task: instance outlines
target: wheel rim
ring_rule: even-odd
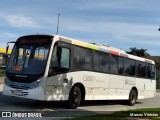
[[[73,103],[78,104],[79,98],[79,93],[75,91],[74,90],[73,97],[73,101],[72,99]]]
[[[81,100],[81,92],[79,88],[78,87],[74,87],[71,91],[69,97],[69,107],[73,109],[77,108],[80,104]]]
[[[132,93],[130,99],[132,103],[135,103],[136,101],[136,97],[135,93]]]
[[[135,96],[136,95],[132,94],[131,99],[132,102],[136,101],[135,100]]]

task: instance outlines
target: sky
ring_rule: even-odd
[[[130,47],[135,47],[141,49],[141,48],[146,49],[148,53],[154,56],[160,56],[160,31],[158,31],[160,24],[160,0],[0,0],[0,47],[5,47],[7,42],[11,41],[15,41],[19,37],[24,35],[33,34],[56,34],[57,20],[58,13],[60,13],[59,35],[72,38],[91,43],[98,43],[103,44],[122,49],[128,51]]]

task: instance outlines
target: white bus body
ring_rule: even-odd
[[[46,101],[53,101],[68,100],[69,108],[75,108],[79,106],[81,100],[129,100],[129,105],[134,105],[137,99],[141,99],[153,97],[156,95],[155,65],[154,61],[136,56],[130,55],[121,50],[115,49],[111,47],[107,46],[100,46],[87,43],[57,35],[54,36],[48,35],[52,39],[46,60],[46,65],[43,74],[34,80],[30,82],[25,82],[29,79],[30,74],[22,74],[25,69],[21,70],[25,67],[24,63],[22,66],[16,65],[10,67],[14,54],[14,49],[12,52],[6,73],[5,84],[4,82],[3,93],[5,95],[37,100]],[[23,37],[21,37],[22,41],[22,46],[27,44],[36,44],[33,42],[29,42],[23,41]],[[46,35],[31,35],[33,39],[36,36],[40,36],[38,39],[42,36]],[[25,48],[31,53],[32,48]],[[26,57],[28,54],[27,52],[24,56]],[[28,36],[24,36],[25,40]],[[44,58],[42,55],[41,57],[43,60]],[[17,46],[19,45],[17,42]],[[106,58],[102,57],[106,56]]]

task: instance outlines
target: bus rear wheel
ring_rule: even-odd
[[[79,87],[75,86],[71,89],[69,96],[68,103],[68,107],[72,109],[76,109],[80,104],[81,100],[81,92]]]
[[[129,101],[128,101],[130,106],[136,105],[135,104],[137,100],[137,94],[135,90],[133,88],[130,92],[129,97]]]

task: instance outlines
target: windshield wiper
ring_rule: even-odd
[[[23,73],[24,68],[26,60],[27,55],[29,54],[28,51],[27,52],[24,56],[24,61],[22,66],[22,70],[21,73]]]

